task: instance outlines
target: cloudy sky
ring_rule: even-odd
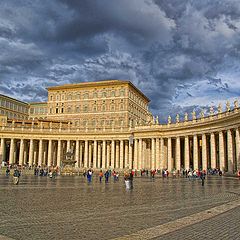
[[[159,115],[160,122],[165,122],[168,115],[175,117],[178,112],[182,117],[185,111],[189,113],[193,110],[208,109],[212,105],[216,107],[220,102],[224,105],[227,99],[232,102],[240,97],[240,4],[239,0],[144,0],[13,0],[0,0],[0,93],[26,101],[46,101],[47,97],[46,87],[57,85],[107,79],[123,79],[130,80],[151,99],[150,109],[154,115]]]

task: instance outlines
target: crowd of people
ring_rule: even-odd
[[[217,175],[222,176],[223,172],[219,169],[198,170],[186,169],[182,169],[181,171],[177,170],[172,170],[171,172],[167,169],[161,169],[163,170],[155,169],[150,170],[148,169],[141,169],[140,171],[134,170],[130,170],[124,171],[123,176],[127,188],[131,189],[133,186],[133,178],[138,176],[143,177],[149,177],[154,180],[155,176],[161,177],[164,179],[170,176],[174,178],[183,177],[190,179],[188,180],[199,179],[202,181],[202,185],[204,186],[204,181],[207,175]],[[16,165],[11,165],[6,167],[6,176],[10,176],[11,169],[13,169],[13,180],[14,184],[19,184],[19,178],[25,170],[32,170],[35,176],[54,178],[60,174],[60,168],[35,166],[33,167],[28,167],[26,166],[20,167]],[[101,170],[96,172],[96,176],[98,176],[100,182],[104,181],[108,183],[112,176],[114,182],[119,181],[119,172],[111,169],[104,170],[106,171]],[[91,169],[84,169],[82,175],[86,178],[88,183],[91,183],[92,181],[94,171]],[[240,169],[237,174],[240,180]],[[80,170],[77,174],[80,175]]]

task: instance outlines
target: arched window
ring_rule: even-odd
[[[107,97],[107,93],[105,92],[106,91],[102,92],[102,97],[106,98]]]
[[[83,96],[84,99],[88,99],[89,98],[89,94],[87,93],[86,92]]]

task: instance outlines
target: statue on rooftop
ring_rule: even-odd
[[[192,120],[196,120],[196,113],[193,109],[192,116]]]
[[[179,114],[177,114],[176,117],[176,123],[179,123],[180,119],[179,121]]]
[[[221,103],[219,103],[218,108],[218,112],[219,114],[222,113],[222,107]]]
[[[185,121],[188,121],[188,113],[185,113],[184,118]]]
[[[236,99],[234,102],[234,109],[240,108],[239,107],[238,100]]]
[[[171,116],[169,114],[168,119],[168,124],[171,124]]]
[[[228,100],[226,103],[226,111],[229,112],[231,111],[230,106],[230,102]]]
[[[201,118],[204,118],[205,117],[204,112],[204,110],[202,109],[200,114]]]
[[[156,124],[159,124],[159,119],[157,115],[156,118]]]
[[[214,110],[212,106],[210,108],[210,116],[214,115]]]

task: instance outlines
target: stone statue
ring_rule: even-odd
[[[179,121],[179,114],[177,114],[176,117],[176,123],[179,123],[180,119]]]
[[[156,124],[159,124],[159,119],[157,115],[156,118]]]
[[[226,103],[226,111],[230,112],[231,111],[230,106],[230,102],[228,100]]]
[[[221,103],[219,103],[218,108],[218,112],[219,114],[222,113],[222,107]]]
[[[239,107],[238,100],[236,99],[234,102],[234,109],[240,108]]]
[[[214,110],[212,106],[210,108],[210,116],[214,115]]]
[[[184,118],[185,121],[188,121],[188,113],[185,113]]]
[[[204,118],[204,110],[201,110],[200,116],[202,117],[200,118]]]
[[[171,116],[169,114],[168,119],[168,124],[171,124]]]
[[[196,113],[193,109],[192,116],[192,120],[196,120]]]
[[[154,125],[155,123],[155,119],[153,115],[152,118],[151,124]]]

